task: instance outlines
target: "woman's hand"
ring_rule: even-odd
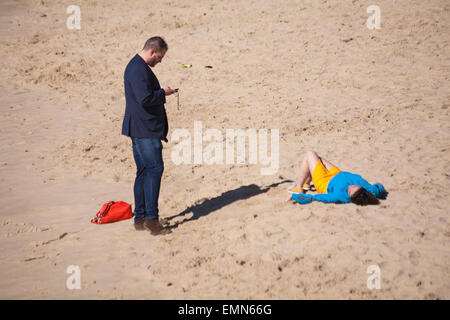
[[[292,194],[288,194],[290,195],[283,201],[287,202],[292,199]]]

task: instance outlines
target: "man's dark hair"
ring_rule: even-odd
[[[363,206],[368,205],[376,205],[380,203],[380,201],[371,193],[362,187],[361,186],[351,197],[351,202],[355,204]]]
[[[157,37],[152,37],[147,40],[144,45],[143,50],[147,50],[152,49],[156,51],[157,52],[166,51],[168,50],[168,46],[164,39],[162,37],[156,36]]]

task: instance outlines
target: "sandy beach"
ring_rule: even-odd
[[[80,30],[67,28],[67,7],[76,3],[58,0],[7,0],[0,2],[0,94],[0,151],[0,299],[450,299],[450,226],[448,217],[450,176],[449,59],[450,2],[443,0],[417,1],[310,0],[152,1],[77,1],[81,14]],[[123,76],[125,66],[150,36],[162,35],[170,47],[163,61],[153,69],[161,84],[180,89],[180,95],[167,97],[166,107],[169,123],[169,142],[164,144],[164,171],[159,202],[160,216],[173,233],[158,237],[134,230],[132,219],[103,225],[89,223],[104,203],[112,200],[133,203],[133,184],[136,170],[129,138],[120,134],[125,106]],[[283,202],[306,150],[315,150],[344,170],[360,174],[372,183],[383,183],[390,196],[378,206],[315,203],[304,205]],[[270,174],[261,174],[268,162],[251,163],[247,153],[243,163],[226,163],[226,134],[229,129],[268,132],[268,153],[277,156]],[[195,163],[194,128],[202,126],[203,152],[208,145],[204,133],[212,129],[224,136],[223,163]],[[179,146],[172,133],[185,129],[191,134],[192,155],[190,163],[175,163],[174,154]],[[377,5],[381,10],[381,28],[368,29],[368,6]],[[67,288],[68,266],[78,266],[81,277],[81,289]],[[368,266],[380,267],[380,289],[368,288]],[[272,132],[278,132],[277,145],[269,139]]]

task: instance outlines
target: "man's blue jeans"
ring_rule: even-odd
[[[161,140],[156,138],[132,138],[132,142],[133,154],[137,169],[134,187],[135,208],[134,212],[135,216],[133,222],[137,223],[146,219],[153,219],[158,218],[158,202],[161,180],[164,169],[164,165],[162,155],[162,148],[163,148]]]

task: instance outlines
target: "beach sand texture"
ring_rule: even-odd
[[[4,1],[0,4],[1,77],[0,158],[0,299],[446,299],[450,299],[449,144],[449,57],[450,3],[446,1],[339,1],[293,0],[229,1],[76,1],[81,10],[81,30],[69,30],[66,25],[70,1],[36,0]],[[172,229],[171,235],[157,237],[134,231],[132,219],[102,226],[89,223],[104,202],[122,200],[132,204],[135,169],[129,138],[120,135],[124,111],[123,70],[130,59],[141,49],[147,37],[162,35],[170,47],[163,61],[153,69],[162,85],[180,89],[180,108],[176,96],[168,96],[166,106],[170,126],[169,143],[163,145],[165,166],[160,197],[160,215]],[[192,136],[196,120],[205,129],[218,129],[225,137],[226,129],[279,129],[279,166],[274,175],[261,175],[262,163],[226,164],[175,164],[170,155],[177,144],[170,139],[175,129],[187,129]],[[315,203],[304,205],[283,202],[305,150],[315,150],[345,171],[359,173],[371,183],[381,182],[389,192],[389,198],[376,207]],[[381,29],[368,30],[366,9],[375,3],[381,10]],[[69,290],[66,285],[68,265],[80,267],[81,290]],[[374,264],[380,268],[380,289],[369,289],[367,268]],[[192,68],[182,68],[180,64],[192,64]]]

